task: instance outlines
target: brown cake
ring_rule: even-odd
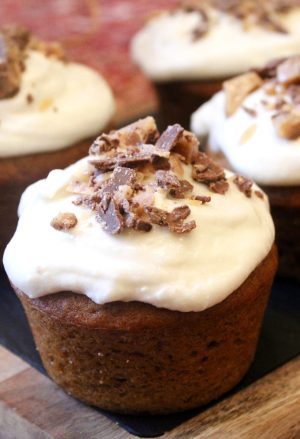
[[[184,126],[188,126],[190,114],[222,88],[222,82],[236,75],[246,72],[250,68],[265,64],[275,53],[277,57],[296,54],[300,43],[300,37],[295,24],[300,18],[300,8],[298,0],[249,0],[233,0],[229,1],[211,0],[186,0],[178,2],[178,7],[172,10],[159,12],[148,20],[132,41],[132,55],[134,60],[154,85],[159,97],[161,114],[165,124],[180,123]]]
[[[97,73],[86,67],[67,61],[62,48],[59,44],[42,42],[32,35],[25,28],[7,27],[0,30],[0,116],[1,120],[0,135],[0,202],[2,206],[0,216],[0,253],[1,255],[15,228],[17,221],[17,209],[20,196],[27,186],[38,179],[46,177],[52,169],[64,167],[84,156],[92,138],[99,132],[107,128],[113,112],[113,100],[109,87]],[[83,129],[77,123],[80,119],[87,126]],[[97,101],[102,96],[103,101],[100,105]],[[89,109],[92,115],[87,114]]]
[[[277,265],[277,254],[274,242],[274,229],[266,198],[259,188],[246,180],[227,172],[198,150],[198,143],[193,135],[178,125],[170,126],[160,136],[153,119],[148,117],[120,130],[99,137],[90,148],[90,157],[56,174],[55,186],[50,178],[28,188],[22,199],[19,227],[4,254],[4,265],[10,280],[25,309],[43,363],[50,376],[69,394],[92,405],[122,413],[171,413],[203,405],[221,396],[241,380],[253,360],[264,312]],[[27,242],[31,242],[31,254],[27,250]]]

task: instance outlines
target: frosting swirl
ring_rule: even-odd
[[[276,53],[277,57],[292,55],[299,52],[300,36],[300,29],[298,24],[300,19],[300,7],[292,2],[290,7],[277,8],[273,6],[267,15],[269,22],[265,22],[255,18],[252,13],[247,14],[243,21],[228,8],[205,7],[199,6],[200,2],[195,1],[191,3],[198,3],[198,8],[179,8],[171,12],[164,12],[148,21],[144,27],[134,37],[132,43],[132,55],[134,60],[150,78],[158,82],[183,79],[215,79],[227,77],[247,71],[251,67],[262,65],[270,59],[270,53]],[[257,9],[266,2],[253,2]],[[222,4],[227,2],[210,2]],[[275,20],[271,24],[270,17]],[[244,2],[229,2],[238,4]]]
[[[194,136],[182,129],[177,137],[180,128],[168,127],[158,140],[154,132],[148,131],[147,140],[155,143],[154,155],[169,148],[171,156],[175,154],[179,162],[171,162],[170,175],[185,183],[184,194],[171,192],[162,172],[167,162],[159,164],[152,158],[142,165],[136,163],[130,169],[143,174],[143,178],[132,190],[137,191],[138,199],[121,183],[117,188],[114,174],[117,168],[108,170],[113,158],[120,160],[123,156],[106,152],[105,171],[103,167],[103,148],[110,148],[116,136],[113,132],[109,137],[111,143],[100,138],[92,148],[90,155],[64,170],[53,170],[47,178],[32,185],[23,194],[19,209],[20,218],[16,232],[4,253],[4,265],[10,280],[30,297],[37,297],[61,291],[71,291],[86,295],[94,301],[101,304],[117,300],[126,301],[136,300],[172,310],[189,311],[199,311],[210,307],[224,299],[244,282],[249,275],[267,255],[274,241],[274,226],[270,215],[267,197],[255,185],[220,168],[200,153],[197,159],[187,159],[190,152],[182,146],[194,143]],[[177,217],[172,224],[157,221],[151,214],[147,218],[152,227],[139,229],[136,222],[127,223],[127,216],[122,203],[126,199],[134,206],[144,206],[143,216],[150,205],[157,212],[171,213],[185,205],[185,220],[195,225],[186,229]],[[145,145],[135,125],[126,128],[125,143],[136,146],[135,159]],[[108,218],[104,215],[113,199],[119,210],[123,227],[110,228]],[[137,125],[153,126],[154,121],[148,118]],[[146,192],[146,188],[154,188],[150,202]],[[113,185],[113,192],[109,199],[105,198]],[[92,191],[99,196],[85,198]],[[175,152],[180,148],[185,157]],[[98,168],[95,170],[95,152]],[[154,166],[155,173],[149,171]]]

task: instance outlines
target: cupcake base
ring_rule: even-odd
[[[42,361],[51,378],[68,393],[89,404],[120,413],[145,413],[160,414],[186,410],[206,404],[228,391],[241,380],[253,360],[264,313],[277,264],[277,252],[275,246],[241,286],[224,301],[202,312],[177,312],[138,302],[116,302],[98,306],[85,296],[73,293],[63,292],[32,300],[15,288],[26,312]]]
[[[1,259],[5,248],[14,233],[17,223],[17,210],[21,195],[28,185],[38,180],[46,177],[51,170],[56,169],[62,169],[87,155],[90,146],[94,139],[88,139],[69,147],[55,151],[14,157],[0,158],[0,203],[1,207],[0,212],[0,253]]]
[[[190,115],[199,108],[199,106],[208,100],[217,92],[222,89],[224,79],[212,81],[175,81],[158,83],[154,83],[155,88],[159,99],[161,116],[163,126],[178,123],[188,129],[190,125]]]

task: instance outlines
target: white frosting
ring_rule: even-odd
[[[268,254],[274,241],[274,229],[266,196],[262,199],[253,194],[251,198],[247,198],[232,182],[233,176],[229,173],[230,188],[226,195],[212,194],[204,185],[196,183],[189,176],[191,170],[185,167],[185,176],[194,186],[194,193],[213,196],[211,202],[203,206],[198,201],[167,199],[162,192],[157,194],[155,201],[157,207],[169,210],[179,205],[188,204],[192,210],[187,220],[195,220],[198,226],[190,233],[177,235],[162,227],[156,226],[148,233],[130,230],[114,236],[106,233],[95,219],[95,214],[82,206],[75,206],[72,202],[75,196],[66,190],[72,180],[82,177],[86,169],[86,158],[64,170],[56,170],[50,173],[48,178],[31,185],[22,196],[19,211],[20,217],[17,229],[4,254],[4,266],[11,281],[31,298],[61,291],[72,291],[86,295],[95,302],[101,304],[117,300],[126,301],[137,300],[173,310],[188,311],[201,311],[223,300],[244,282],[247,277]],[[74,212],[79,223],[68,232],[56,231],[49,223],[60,212]]]
[[[74,63],[64,63],[52,57],[48,57],[37,51],[30,51],[25,63],[25,70],[22,76],[20,91],[13,97],[0,100],[0,157],[4,157],[55,150],[67,147],[86,138],[96,136],[110,120],[114,112],[114,100],[110,88],[101,76],[90,68]],[[30,95],[33,99],[32,103],[27,102]]]
[[[137,33],[132,42],[132,54],[135,61],[150,78],[157,81],[164,81],[180,79],[205,79],[222,78],[241,73],[254,66],[264,65],[270,58],[292,55],[300,52],[300,8],[296,8],[278,17],[279,22],[290,32],[285,34],[268,30],[261,26],[253,26],[245,31],[241,22],[232,16],[212,10],[210,12],[213,21],[207,34],[195,41],[192,38],[192,33],[201,20],[200,15],[196,12],[187,12],[180,10],[173,14],[163,13],[147,22],[143,29]]]
[[[235,171],[253,179],[261,185],[274,185],[287,186],[300,184],[300,138],[292,141],[278,136],[271,117],[274,112],[266,109],[260,100],[272,101],[272,97],[266,95],[262,89],[249,95],[244,101],[243,106],[253,109],[257,112],[256,118],[250,115],[241,107],[231,116],[226,118],[225,111],[225,95],[223,91],[219,92],[209,101],[202,106],[191,116],[191,129],[199,136],[209,135],[208,141],[210,148],[214,151],[221,150],[225,155]],[[248,129],[249,135],[245,134]]]

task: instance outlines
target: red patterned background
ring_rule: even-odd
[[[178,3],[178,0],[41,0],[0,0],[0,24],[15,23],[25,25],[38,35],[46,39],[59,40],[64,44],[70,59],[85,63],[99,70],[109,82],[115,94],[117,102],[117,121],[125,120],[153,110],[156,104],[155,95],[150,84],[129,58],[129,43],[132,36],[143,24],[145,20],[154,11],[171,7]]]

